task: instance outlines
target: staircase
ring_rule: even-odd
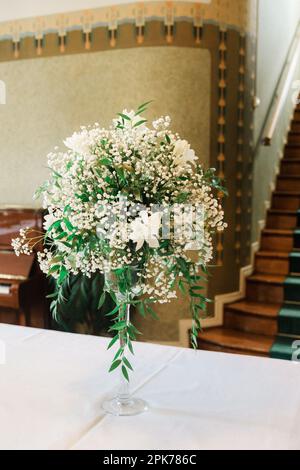
[[[224,323],[222,327],[211,328],[200,333],[198,339],[198,347],[201,349],[259,356],[268,356],[285,359],[291,359],[292,353],[292,344],[296,336],[300,337],[300,105],[295,110],[294,116],[276,184],[276,188],[273,193],[271,207],[267,213],[265,229],[262,231],[260,248],[255,257],[254,273],[246,279],[246,297],[240,301],[224,305]]]

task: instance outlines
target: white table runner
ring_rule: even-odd
[[[104,414],[100,406],[104,398],[112,393],[118,381],[118,373],[107,374],[113,352],[106,351],[107,339],[6,325],[0,325],[0,338],[5,348],[5,363],[0,365],[0,449],[238,449],[300,449],[300,364],[277,360],[192,350],[141,343],[135,343],[136,357],[134,361],[135,372],[132,377],[132,388],[135,393],[149,402],[151,408],[146,414],[132,417],[116,417]]]

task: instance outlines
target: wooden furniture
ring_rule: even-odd
[[[37,230],[42,231],[42,224],[43,216],[42,211],[30,209],[12,209],[0,209],[0,322],[39,327],[46,327],[48,324],[48,318],[46,304],[46,285],[45,278],[38,266],[36,252],[29,256],[24,255],[16,256],[11,245],[11,240],[19,235],[19,229],[29,227]]]

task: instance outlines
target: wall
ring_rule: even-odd
[[[300,18],[300,2],[296,0],[276,0],[276,7],[273,0],[260,0],[258,11],[258,32],[257,55],[257,95],[262,102],[255,112],[254,129],[254,143],[256,143],[268,112],[286,57]],[[294,90],[291,89],[285,108],[282,113],[280,122],[277,128],[271,147],[258,146],[258,151],[254,161],[253,182],[253,205],[252,228],[252,241],[256,240],[259,234],[258,221],[265,219],[266,203],[270,198],[271,191],[284,144],[291,113],[293,106],[291,98]],[[294,79],[300,79],[300,70],[297,70]]]
[[[125,107],[137,107],[140,103],[154,99],[148,114],[150,118],[166,113],[172,116],[174,129],[191,142],[203,162],[207,165],[209,158],[210,87],[210,53],[206,50],[179,48],[159,48],[116,50],[86,55],[81,54],[45,59],[4,63],[0,64],[0,75],[7,85],[7,104],[1,107],[0,122],[1,133],[0,140],[0,159],[1,163],[0,186],[0,204],[19,204],[32,205],[32,195],[36,187],[47,177],[46,156],[56,145],[60,145],[64,138],[83,125],[99,122],[104,125]],[[10,191],[12,179],[14,183],[14,191]]]

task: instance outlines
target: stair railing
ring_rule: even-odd
[[[281,115],[282,110],[291,89],[292,83],[294,79],[296,68],[299,64],[300,56],[300,23],[299,23],[288,53],[288,55],[281,73],[271,105],[261,132],[258,144],[262,144],[266,146],[270,146]]]

